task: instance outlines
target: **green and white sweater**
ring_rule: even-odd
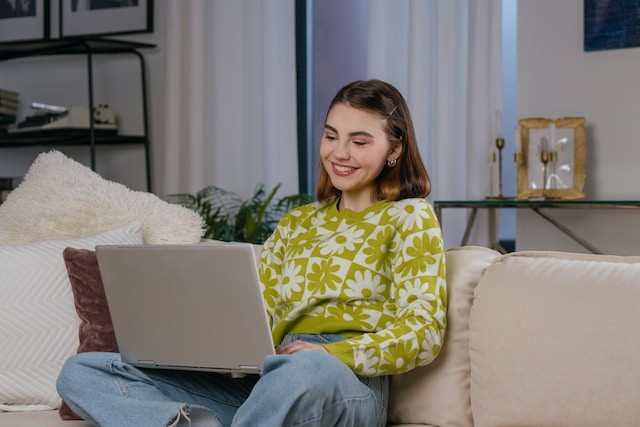
[[[283,217],[273,234],[264,244],[260,260],[259,271],[267,309],[276,345],[286,334],[299,333],[318,334],[327,333],[345,336],[346,340],[324,345],[327,350],[362,377],[402,373],[431,362],[440,350],[445,334],[447,304],[444,247],[438,222],[431,205],[425,199],[407,199],[395,202],[381,201],[360,213],[346,209],[338,210],[336,199],[328,203],[316,202],[293,210]]]

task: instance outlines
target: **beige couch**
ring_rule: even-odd
[[[640,426],[640,321],[640,257],[599,256],[552,252],[520,252],[503,256],[489,249],[477,247],[463,247],[447,250],[449,300],[447,341],[438,359],[431,365],[393,378],[389,414],[390,425],[415,426]],[[59,420],[56,410],[33,412],[0,414],[0,426],[78,426],[86,423]]]

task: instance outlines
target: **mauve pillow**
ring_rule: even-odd
[[[84,249],[77,249],[68,247],[63,252],[63,257],[73,292],[76,311],[81,321],[79,329],[79,342],[78,353],[95,351],[108,352],[119,352],[108,307],[95,251]],[[59,410],[59,416],[64,420],[81,419],[63,402]]]

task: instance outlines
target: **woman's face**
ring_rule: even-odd
[[[397,143],[391,144],[385,131],[386,120],[365,110],[357,109],[347,104],[336,104],[331,109],[328,114],[320,147],[320,154],[323,166],[329,176],[334,187],[342,192],[342,207],[360,211],[376,202],[374,198],[375,181],[385,166],[388,160],[400,157],[401,144]]]

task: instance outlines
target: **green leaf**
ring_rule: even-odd
[[[205,225],[204,238],[228,241],[239,241],[262,244],[272,233],[282,216],[291,209],[312,202],[314,198],[307,194],[296,194],[287,196],[281,199],[276,199],[276,192],[282,187],[280,183],[267,193],[263,184],[257,187],[252,197],[244,200],[238,195],[215,186],[207,186],[195,194],[185,193],[167,195],[166,200],[171,203],[179,204],[195,211],[203,218]]]

